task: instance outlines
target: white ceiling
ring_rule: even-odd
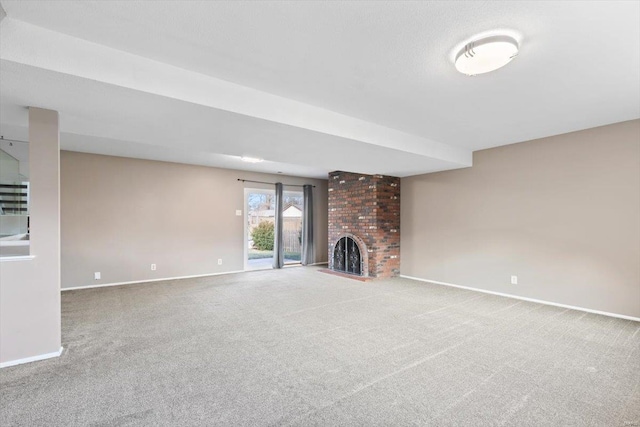
[[[587,1],[565,2],[355,2],[11,1],[0,0],[7,14],[0,25],[0,116],[3,134],[24,135],[27,105],[60,110],[63,148],[74,150],[320,177],[335,169],[403,176],[471,165],[471,151],[632,119],[640,117],[640,2]],[[521,41],[520,57],[498,72],[472,78],[457,73],[451,59],[456,47],[478,34],[499,28],[513,34]],[[237,161],[241,154],[270,160],[253,166]]]

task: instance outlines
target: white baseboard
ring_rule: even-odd
[[[400,277],[408,279],[452,287],[473,291],[494,295],[515,299],[542,304],[586,312],[633,321],[640,322],[640,318],[636,317],[613,313],[596,310],[547,301],[530,298],[509,294],[476,288],[427,279],[420,278],[401,274]]]
[[[319,263],[307,264],[311,266],[324,265],[328,265],[328,262],[317,262]]]
[[[58,351],[50,353],[44,354],[16,360],[0,363],[0,369],[12,366],[48,359],[58,357],[62,354],[63,350],[62,346]]]
[[[194,278],[224,275],[240,273],[244,272],[242,269],[237,271],[233,271],[195,275],[172,277],[152,279],[110,283],[84,286],[61,288],[61,291],[65,291],[86,289],[106,287],[119,286],[133,284],[139,284],[153,282]]]

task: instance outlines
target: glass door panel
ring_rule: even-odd
[[[274,239],[275,209],[275,194],[274,190],[252,190],[247,190],[246,196],[247,228],[246,226],[247,248],[246,270],[252,270],[267,269],[272,268]]]

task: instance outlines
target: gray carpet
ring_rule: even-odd
[[[364,283],[321,273],[314,268],[292,268],[279,271],[264,271],[196,279],[67,292],[62,294],[64,354],[59,358],[0,370],[0,425],[51,426],[73,425],[366,426],[636,426],[640,425],[640,323],[401,279]]]

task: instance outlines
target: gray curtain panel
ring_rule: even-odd
[[[304,265],[313,264],[315,261],[313,228],[313,198],[312,194],[313,185],[304,185],[303,188],[304,201],[303,212],[302,237],[302,249],[301,264]]]
[[[274,239],[273,262],[273,269],[281,269],[284,265],[283,240],[283,183],[275,183],[275,218]]]

